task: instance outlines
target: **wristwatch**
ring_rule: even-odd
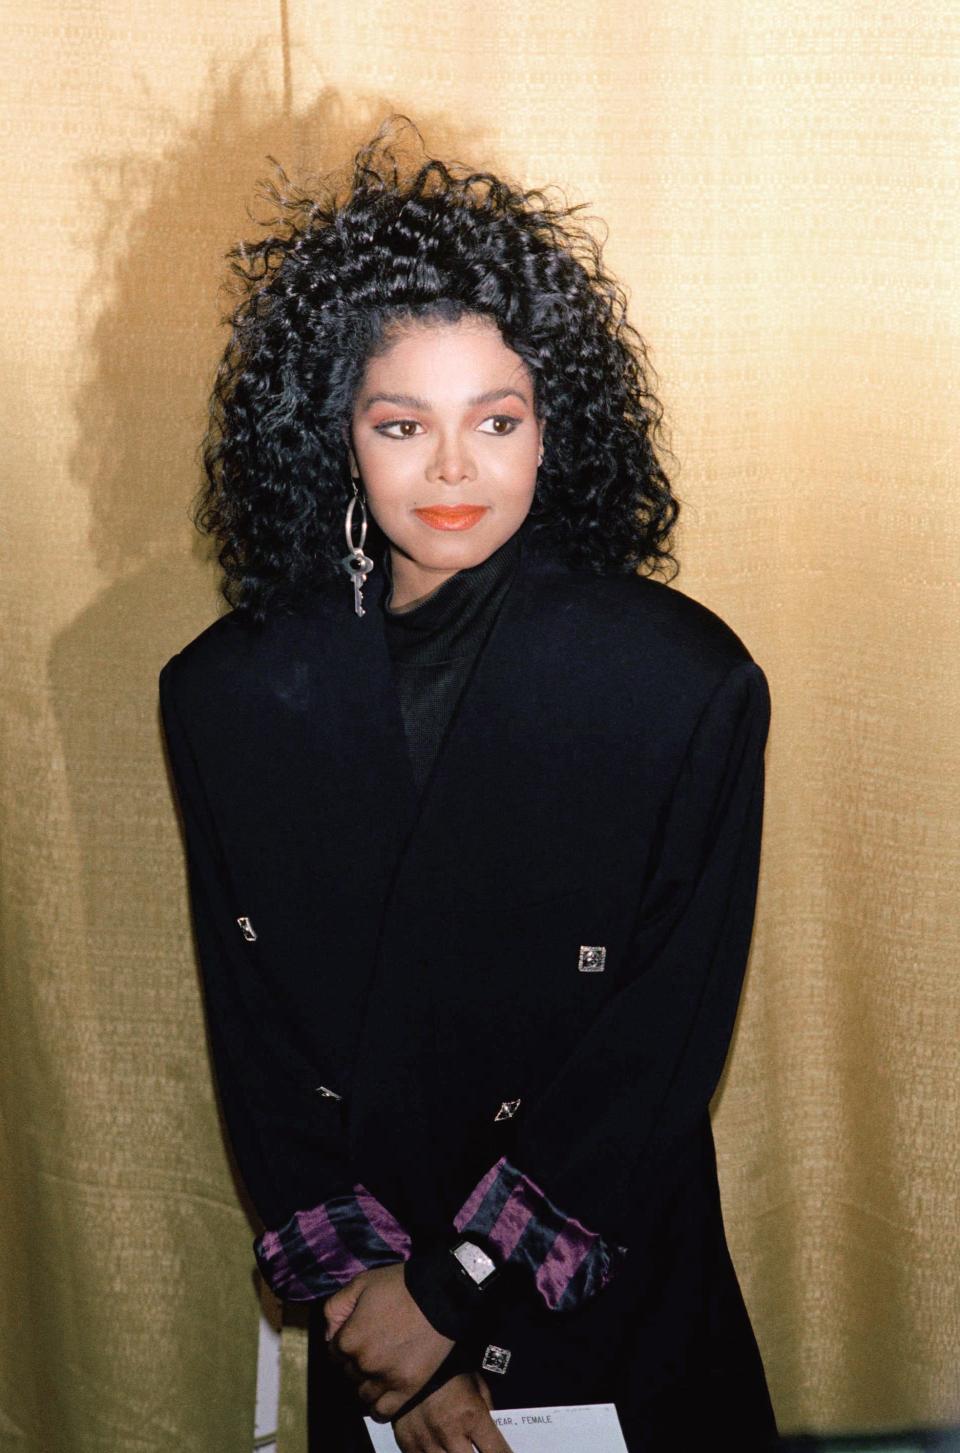
[[[483,1287],[497,1271],[497,1265],[482,1248],[468,1240],[462,1240],[450,1248],[453,1256],[466,1274],[476,1286]]]

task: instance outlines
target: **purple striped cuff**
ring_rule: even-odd
[[[535,1183],[502,1157],[481,1180],[455,1217],[456,1230],[468,1237],[471,1232],[483,1237],[502,1263],[520,1264],[532,1272],[537,1290],[549,1309],[569,1311],[604,1288],[613,1274],[615,1261],[626,1248],[610,1248],[599,1235],[588,1230],[577,1219],[565,1216]]]
[[[305,1301],[326,1297],[360,1273],[371,1268],[408,1260],[411,1248],[410,1238],[393,1216],[359,1183],[351,1193],[334,1197],[313,1208],[296,1212],[282,1228],[266,1231],[254,1241],[254,1254],[264,1279],[278,1298],[288,1301]]]

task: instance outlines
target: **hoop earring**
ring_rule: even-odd
[[[362,602],[362,591],[366,575],[373,571],[375,561],[363,552],[368,523],[365,502],[354,483],[354,493],[346,511],[345,532],[349,553],[341,559],[340,564],[352,580],[355,612],[358,616],[363,616],[365,612]],[[362,519],[359,543],[355,544],[352,537],[352,527],[354,507],[359,502],[361,507]]]

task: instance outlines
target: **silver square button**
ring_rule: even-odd
[[[482,1359],[482,1369],[489,1372],[494,1372],[502,1374],[506,1372],[511,1355],[509,1350],[491,1344],[487,1346]]]
[[[578,968],[582,972],[600,972],[604,970],[606,950],[604,946],[580,946]]]

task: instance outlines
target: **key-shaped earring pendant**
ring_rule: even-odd
[[[354,608],[357,616],[363,616],[365,612],[362,602],[362,591],[366,576],[374,567],[374,561],[358,549],[356,553],[345,556],[340,563],[352,578],[354,593]]]
[[[364,553],[363,547],[367,532],[367,521],[365,503],[354,485],[354,494],[347,509],[345,523],[345,532],[349,553],[340,562],[342,566],[352,578],[354,593],[354,608],[357,615],[362,617],[365,613],[362,602],[362,590],[366,575],[374,568],[374,561]],[[352,537],[352,523],[354,508],[360,502],[362,519],[359,542],[355,543]]]

